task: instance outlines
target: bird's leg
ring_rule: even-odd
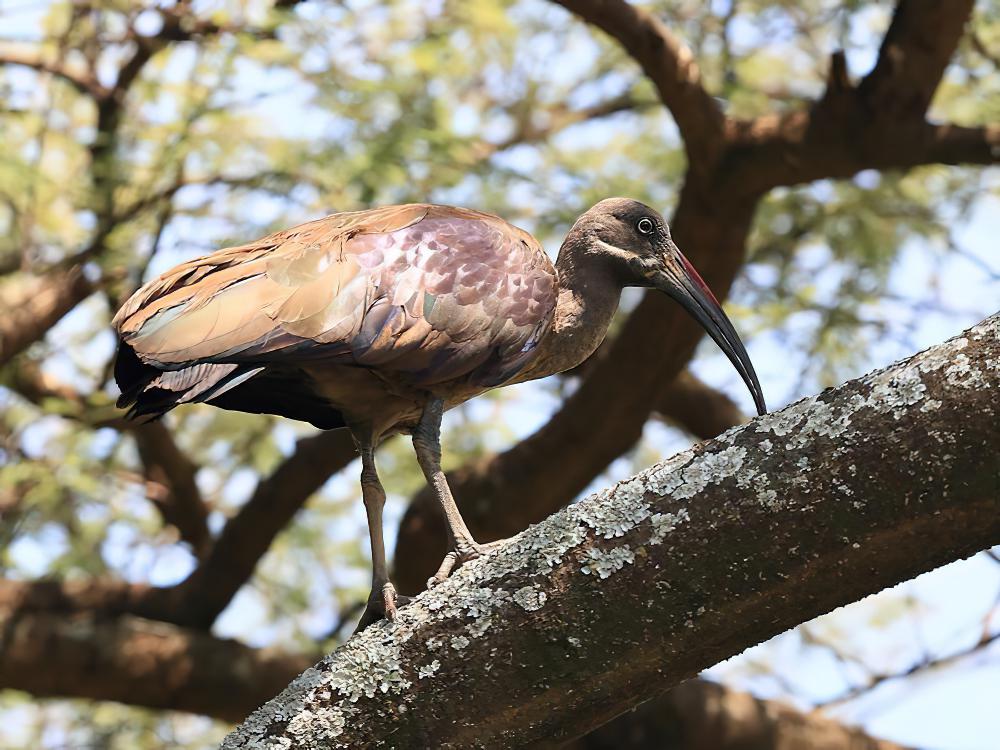
[[[413,433],[413,444],[420,467],[444,515],[448,531],[448,551],[437,572],[428,582],[428,588],[446,579],[454,568],[485,553],[491,545],[481,545],[474,540],[457,507],[441,466],[440,428],[443,411],[443,401],[435,398],[428,402],[423,411],[419,422]]]
[[[408,603],[409,597],[398,596],[393,585],[389,580],[383,536],[382,512],[386,497],[385,493],[377,473],[374,458],[374,441],[368,435],[358,440],[362,463],[361,484],[364,504],[366,509],[370,537],[372,557],[372,589],[364,612],[355,631],[359,632],[371,624],[383,618],[392,620],[396,617],[397,605]]]

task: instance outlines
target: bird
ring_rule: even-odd
[[[491,389],[571,370],[590,356],[605,337],[624,287],[655,288],[676,300],[719,345],[750,390],[759,415],[767,412],[762,390],[746,349],[715,296],[673,241],[668,224],[657,210],[629,198],[609,198],[596,203],[573,223],[553,264],[538,239],[495,215],[467,208],[432,204],[408,204],[337,213],[180,264],[135,290],[112,319],[119,339],[114,374],[130,419],[156,420],[178,405],[200,402],[231,410],[279,415],[327,430],[348,429],[360,452],[362,497],[367,516],[372,556],[372,588],[357,630],[383,619],[393,619],[409,598],[398,594],[388,575],[381,516],[386,496],[375,465],[375,448],[391,434],[410,434],[418,463],[447,522],[448,552],[428,586],[439,584],[457,567],[490,551],[490,546],[476,542],[462,518],[441,467],[440,431],[443,412]]]

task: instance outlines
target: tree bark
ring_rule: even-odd
[[[695,679],[684,682],[659,698],[650,701],[576,741],[564,746],[563,750],[723,750],[902,750],[902,745],[869,736],[859,728],[846,726],[832,719],[813,713],[804,713],[782,702],[762,699],[706,680]]]
[[[995,315],[960,337],[897,364],[755,420],[554,514],[403,608],[395,622],[374,625],[303,674],[226,739],[223,748],[440,747],[555,746],[582,735],[706,667],[808,619],[1000,541],[1000,453],[997,449],[995,393],[1000,383],[1000,315]]]
[[[0,607],[3,638],[0,642],[0,686],[25,690],[36,696],[67,696],[118,701],[151,708],[188,711],[235,721],[309,664],[308,656],[265,649],[255,649],[233,640],[215,638],[207,633],[126,615],[116,618],[87,615],[62,616],[57,614],[12,612]]]
[[[92,293],[95,287],[84,275],[82,267],[75,266],[67,270],[53,272],[44,277],[28,277],[17,284],[0,290],[0,300],[3,304],[4,314],[0,323],[0,365],[4,365],[29,346],[43,337],[60,319]]]

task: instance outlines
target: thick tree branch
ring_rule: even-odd
[[[309,657],[253,648],[201,632],[127,616],[115,618],[84,615],[68,617],[51,614],[14,614],[0,612],[0,687],[24,690],[40,697],[51,696],[112,700],[143,707],[189,711],[234,721],[265,700],[313,661]]]
[[[858,87],[858,96],[871,109],[897,119],[912,117],[923,118],[952,56],[962,36],[974,5],[974,0],[899,0],[889,27],[884,37],[875,66]]]
[[[648,750],[652,748],[678,748],[692,750],[903,750],[898,744],[871,737],[859,728],[849,727],[815,713],[805,713],[778,701],[763,700],[709,681],[696,679],[684,682],[661,697],[648,702],[566,746],[563,750]]]
[[[102,616],[107,617],[123,614],[135,614],[153,619],[166,619],[165,613],[176,612],[177,604],[174,589],[156,587],[146,584],[101,578],[88,578],[63,581],[57,580],[45,580],[27,581],[0,579],[0,612],[26,614],[40,613],[70,615],[85,613],[98,613]]]
[[[283,688],[291,679],[314,663],[316,656],[286,653],[273,649],[256,649],[203,632],[129,616],[109,617],[97,613],[67,617],[50,614],[14,614],[0,610],[0,689],[21,689],[39,697],[65,697],[115,701],[141,707],[186,711],[237,722]],[[720,750],[771,750],[774,744],[763,744],[766,737],[777,736],[800,744],[781,745],[789,750],[823,747],[827,750],[894,750],[895,746],[869,738],[859,731],[845,728],[827,719],[802,714],[780,703],[760,700],[703,680],[691,680],[573,745],[573,750],[651,747],[653,742],[681,741],[684,748],[710,747]],[[621,745],[623,736],[632,741]]]
[[[0,49],[0,65],[13,65],[27,67],[37,71],[53,75],[69,83],[81,93],[89,96],[96,100],[106,96],[108,91],[91,72],[68,65],[63,61],[50,61],[43,58],[37,51],[12,48]]]
[[[197,557],[202,558],[208,555],[212,542],[207,523],[208,510],[196,481],[198,466],[182,451],[163,422],[154,422],[136,426],[132,431],[135,439],[145,478],[151,487],[146,494],[159,511],[165,523],[173,525],[178,531],[182,540],[188,543]]]
[[[258,747],[283,741],[313,748],[432,744],[436,746],[553,744],[577,737],[700,670],[807,619],[1000,541],[1000,451],[996,451],[997,389],[1000,383],[1000,314],[959,337],[902,362],[754,421],[555,514],[404,607],[394,623],[377,623],[305,673],[227,739],[224,748]]]
[[[718,104],[703,87],[699,69],[690,50],[655,16],[622,0],[554,0],[560,5],[617,40],[625,50],[640,66],[656,88],[663,103],[670,111],[678,125],[693,169],[710,172],[723,145],[724,116]]]
[[[903,169],[930,163],[996,164],[1000,159],[998,125],[969,128],[951,124],[937,125],[925,120],[926,112],[971,14],[974,0],[899,0],[874,68],[856,87],[851,85],[842,52],[832,56],[827,92],[811,108],[786,114],[766,115],[750,121],[727,121],[727,154],[724,158],[728,177],[750,194],[758,194],[780,185],[791,185],[823,178],[847,178],[864,169]]]
[[[209,627],[253,573],[259,559],[266,553],[274,539],[304,504],[333,474],[342,469],[356,457],[356,450],[348,431],[341,430],[321,433],[298,441],[295,451],[269,476],[260,482],[251,497],[226,525],[206,558],[190,577],[179,585],[178,592],[181,601],[177,613],[168,613],[165,618],[172,622],[199,627]]]
[[[64,271],[54,271],[41,278],[18,279],[16,284],[8,282],[5,289],[0,289],[0,295],[5,313],[0,320],[0,367],[33,343],[39,340],[65,315],[93,292],[95,287],[84,275],[82,267],[76,266]]]

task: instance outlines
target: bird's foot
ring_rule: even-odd
[[[396,619],[398,608],[410,602],[410,597],[397,594],[395,588],[391,582],[387,582],[379,588],[374,588],[370,595],[365,609],[354,632],[358,633],[377,621],[384,619],[391,621]]]
[[[438,570],[427,582],[427,588],[432,588],[445,580],[456,569],[465,563],[483,556],[500,547],[507,540],[499,540],[485,544],[480,544],[470,540],[463,542],[456,543],[455,547],[446,554]]]

